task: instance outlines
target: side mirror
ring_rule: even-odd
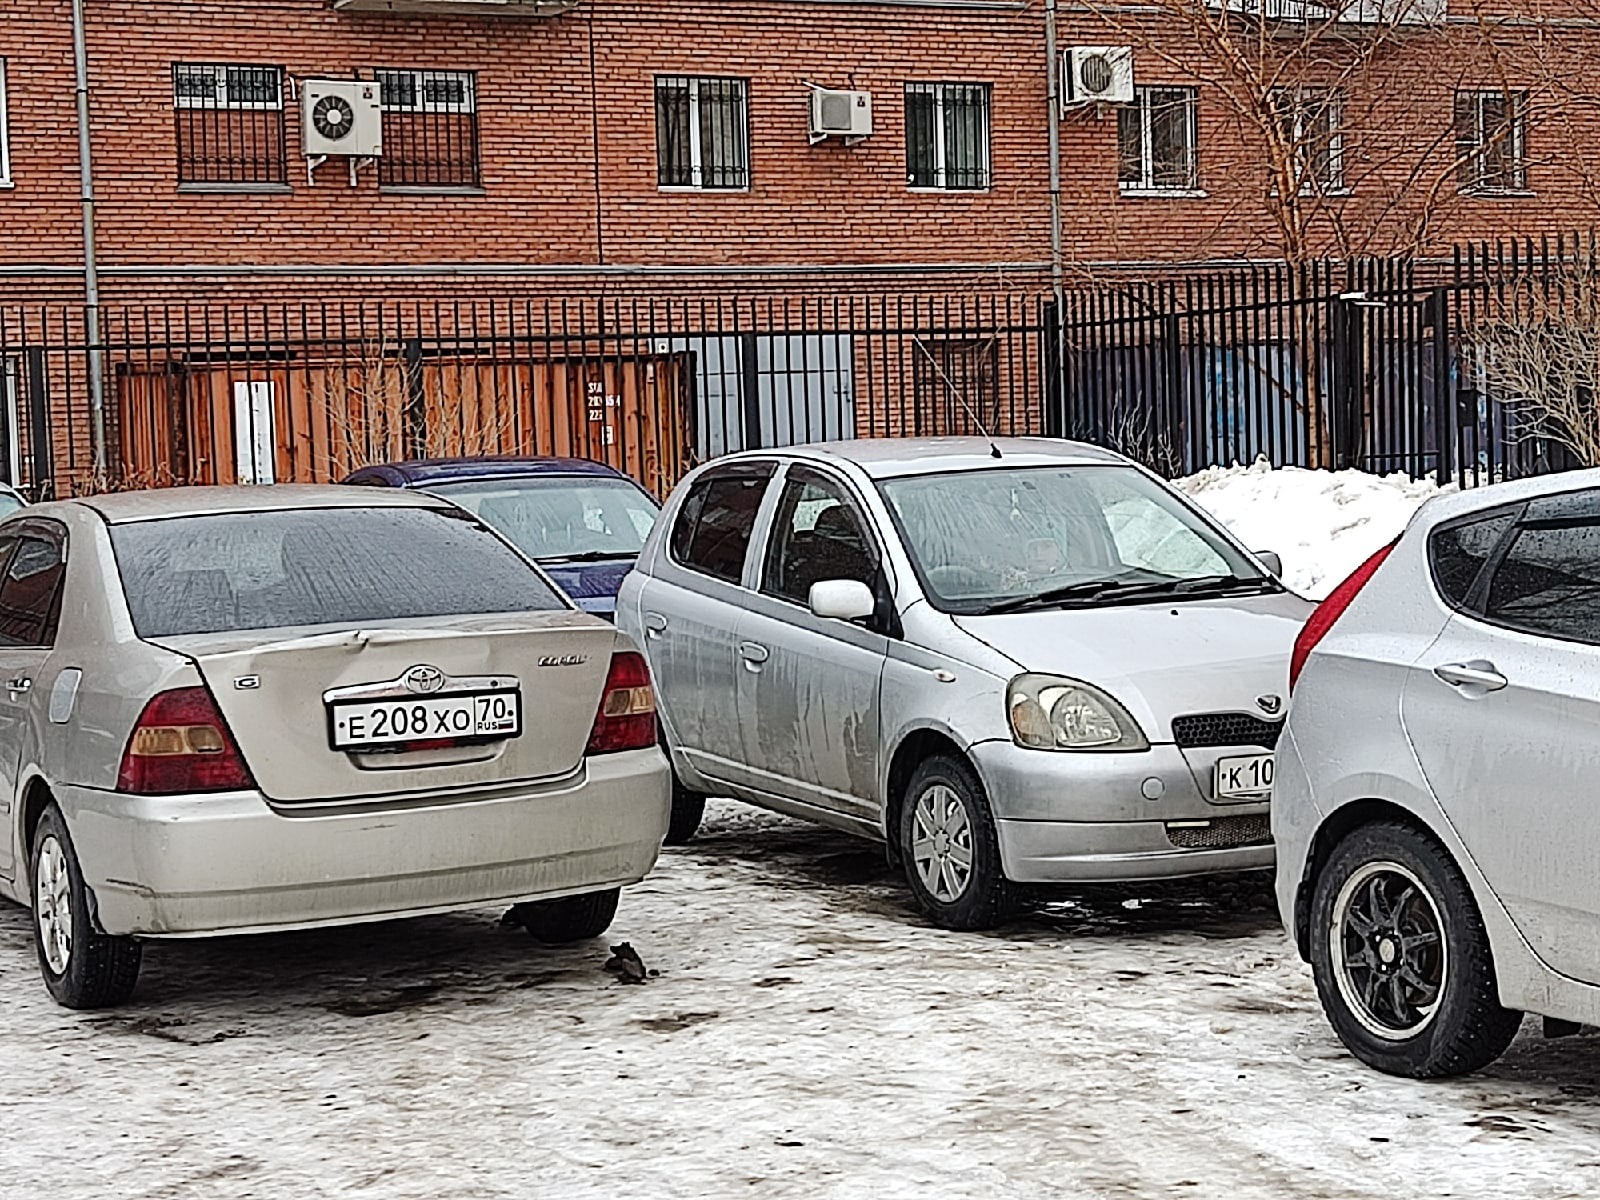
[[[872,590],[867,584],[856,580],[839,579],[819,581],[813,584],[809,594],[809,607],[815,616],[854,622],[870,617],[874,614],[877,606]]]
[[[1277,553],[1270,551],[1255,551],[1255,556],[1266,569],[1275,577],[1281,578],[1283,571],[1283,567],[1281,559]]]

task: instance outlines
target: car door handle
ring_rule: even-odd
[[[1496,669],[1493,663],[1483,660],[1474,660],[1469,662],[1444,664],[1434,668],[1433,673],[1442,681],[1453,686],[1482,688],[1486,691],[1497,691],[1508,686],[1508,679]]]
[[[18,676],[7,682],[7,688],[13,697],[28,692],[33,684],[31,678]]]
[[[766,662],[769,657],[769,650],[764,646],[758,643],[748,641],[740,643],[738,649],[749,670],[759,670],[760,665]]]
[[[647,638],[655,639],[660,637],[666,630],[668,626],[667,618],[663,614],[648,612],[643,615],[644,632]]]

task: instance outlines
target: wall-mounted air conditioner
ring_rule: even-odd
[[[302,140],[304,154],[309,159],[322,159],[333,156],[370,159],[383,156],[383,136],[381,86],[377,81],[365,80],[309,79],[301,82]]]
[[[1127,104],[1134,100],[1133,49],[1126,46],[1080,46],[1068,48],[1062,55],[1061,72],[1061,102],[1064,109],[1091,103]]]
[[[872,96],[870,92],[813,88],[810,97],[810,140],[812,145],[832,137],[842,138],[849,145],[873,134]]]

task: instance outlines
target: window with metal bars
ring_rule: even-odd
[[[223,187],[287,186],[287,157],[284,106],[284,72],[281,66],[175,63],[172,68],[179,185]]]
[[[739,190],[749,188],[748,81],[742,78],[657,76],[655,86],[659,186],[664,189]]]
[[[916,425],[923,434],[954,436],[979,434],[980,424],[993,422],[999,406],[999,345],[996,338],[917,340],[914,349],[912,380]]]
[[[905,86],[907,182],[910,188],[947,191],[986,190],[991,183],[990,138],[991,85],[976,83],[910,83]]]
[[[1301,195],[1323,194],[1342,191],[1345,187],[1343,171],[1343,100],[1338,90],[1326,88],[1276,88],[1271,95],[1271,102],[1291,158],[1290,168],[1294,186]]]
[[[451,190],[481,187],[476,73],[459,71],[381,69],[375,73],[382,87],[384,153],[378,164],[379,185],[386,187]]]
[[[0,56],[0,186],[11,186],[11,173],[9,130],[9,118],[7,94],[7,60]]]
[[[1133,102],[1118,109],[1119,185],[1124,192],[1188,192],[1198,189],[1197,89],[1189,87],[1138,87]]]
[[[1522,91],[1468,91],[1455,93],[1454,120],[1459,186],[1463,192],[1486,194],[1521,192],[1527,190],[1526,122],[1527,93]]]

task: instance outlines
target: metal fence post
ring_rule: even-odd
[[[36,498],[42,500],[54,495],[54,464],[50,420],[46,355],[44,349],[35,347],[27,349],[27,365],[30,439],[32,444],[31,461],[31,480]]]
[[[423,346],[421,338],[410,338],[404,343],[403,354],[407,392],[407,402],[404,423],[404,439],[409,456],[414,459],[428,458],[428,440],[425,384],[422,372]]]
[[[1449,483],[1453,474],[1453,444],[1456,436],[1455,403],[1452,377],[1450,312],[1448,288],[1440,287],[1433,290],[1429,302],[1432,312],[1433,398],[1435,437],[1437,451],[1436,480],[1441,487]]]

